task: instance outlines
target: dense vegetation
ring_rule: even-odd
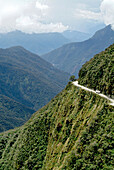
[[[96,90],[97,89],[101,91],[103,93],[112,97],[114,96],[114,74],[113,76],[114,70],[114,44],[112,45],[104,51],[99,54],[95,55],[90,61],[85,64],[84,64],[79,73],[79,83],[85,86],[92,88]]]
[[[30,117],[31,111],[31,110],[27,110],[27,107],[31,108],[33,113],[33,110],[37,110],[46,104],[59,92],[64,88],[67,83],[69,75],[60,71],[56,69],[49,63],[40,58],[39,56],[32,53],[28,51],[21,47],[11,47],[13,48],[5,49],[0,49],[0,93],[1,97],[0,106],[1,104],[0,113],[0,120],[2,123],[2,129],[9,129],[22,124],[26,120]],[[11,121],[12,117],[12,112],[14,115],[14,119],[12,120]],[[19,116],[18,118],[19,113],[22,119],[18,120]],[[7,122],[7,128],[6,127],[6,123],[3,123],[4,121]],[[26,114],[26,119],[24,117],[25,112]],[[19,111],[19,108],[24,109]],[[23,114],[23,119],[21,115],[21,114]],[[7,111],[6,108],[6,104],[7,106]],[[19,106],[16,105],[19,104]],[[13,125],[12,123],[13,120]]]
[[[69,75],[60,71],[56,69],[49,63],[40,58],[39,56],[32,53],[28,51],[21,47],[11,47],[13,48],[5,49],[0,49],[0,94],[2,94],[11,98],[23,104],[36,110],[40,108],[50,101],[50,99],[54,97],[57,93],[61,91],[67,83]]]
[[[51,51],[69,42],[71,42],[60,33],[35,33],[29,34],[19,31],[12,31],[14,32],[4,33],[0,33],[0,47],[3,48],[7,48],[13,46],[22,46],[28,50],[30,50],[30,51],[40,55]]]
[[[113,169],[114,139],[113,132],[114,134],[113,117],[114,111],[113,113],[114,106],[110,105],[110,101],[102,97],[97,94],[87,91],[73,85],[72,82],[69,82],[65,89],[61,92],[54,98],[45,106],[34,114],[26,124],[21,127],[0,134],[0,170],[35,170],[39,169],[46,170],[87,170],[97,170],[95,169],[111,170]],[[113,45],[106,50],[112,54]],[[108,72],[102,74],[107,77]],[[102,67],[102,56],[100,56],[101,60],[100,61]],[[99,73],[99,68],[95,71]],[[81,73],[80,75],[80,82],[81,80]],[[90,62],[94,60],[93,58]],[[111,77],[109,75],[109,80]],[[102,76],[101,79],[102,82]]]
[[[47,170],[52,169],[69,169],[67,170],[76,169],[86,169],[90,170],[97,169],[112,169],[112,165],[113,153],[112,149],[113,147],[113,130],[112,126],[113,116],[113,106],[110,106],[106,100],[93,93],[87,92],[81,89],[76,87],[70,83],[68,86],[47,105],[34,114],[28,122],[23,126],[19,128],[1,134],[0,137],[0,170],[15,169],[43,169]]]
[[[76,75],[76,77],[78,77],[78,73],[82,66],[85,62],[90,60],[94,55],[102,51],[109,46],[114,43],[114,32],[109,25],[107,27],[95,33],[95,35],[91,38],[85,41],[77,43],[72,43],[65,45],[62,47],[52,51],[52,52],[49,53],[42,56],[45,59],[56,66],[58,68],[65,71]]]
[[[0,132],[15,128],[16,127],[23,125],[31,116],[35,111],[31,109],[26,107],[20,103],[15,101],[10,98],[9,98],[6,96],[0,94]]]

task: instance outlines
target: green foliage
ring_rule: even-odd
[[[112,165],[112,158],[113,153],[112,149],[113,143],[112,121],[113,113],[113,106],[109,106],[107,103],[107,100],[103,99],[97,95],[85,91],[69,83],[63,91],[59,94],[47,105],[34,114],[28,122],[23,126],[17,129],[0,134],[0,168],[5,170],[9,169],[41,169],[45,170],[54,169],[81,169],[103,169],[107,168],[111,169]]]
[[[0,94],[7,96],[25,105],[26,106],[30,107],[35,110],[37,110],[43,106],[51,100],[56,94],[62,90],[67,83],[69,75],[60,71],[56,69],[49,63],[40,58],[39,56],[32,53],[28,51],[21,47],[11,47],[13,48],[5,49],[6,50],[0,49]]]
[[[75,77],[76,76],[72,75],[69,80],[72,81],[76,81]]]
[[[26,124],[19,128],[0,134],[0,169],[3,170],[24,170],[28,170],[32,169],[35,170],[40,169],[45,170],[49,170],[53,169],[58,170],[85,170],[94,170],[98,169],[109,170],[113,169],[113,158],[114,152],[113,148],[114,142],[114,136],[113,109],[114,109],[112,105],[110,105],[108,100],[94,93],[87,91],[75,86],[70,82],[69,82],[65,89],[54,98],[45,106],[37,112],[33,114],[31,118]],[[113,53],[113,45],[106,51],[110,52],[111,57]],[[104,57],[100,59],[98,54],[98,62],[101,62],[101,67]],[[80,82],[81,80],[81,76],[86,75],[84,70],[80,74]],[[103,72],[100,76],[103,74],[107,78],[108,72]],[[85,66],[90,67],[87,63]],[[88,71],[84,66],[83,69]],[[95,65],[91,65],[91,69]],[[94,59],[89,62],[91,63]]]
[[[90,61],[83,65],[83,66],[79,73],[79,83],[90,88],[96,89],[101,91],[103,93],[107,95],[112,96],[114,95],[114,79],[113,75],[114,71],[114,44],[113,44],[103,52],[94,56]]]
[[[31,114],[49,102],[56,94],[62,90],[67,83],[69,75],[60,71],[56,69],[50,64],[42,59],[37,55],[33,54],[30,52],[21,47],[11,47],[13,48],[5,49],[0,49],[0,104],[0,132],[6,130],[13,128],[20,125],[29,119]],[[22,116],[23,113],[23,118]]]
[[[33,110],[25,106],[20,103],[15,101],[10,98],[7,97],[3,95],[0,95],[0,132],[15,128],[16,127],[23,125],[31,116],[35,111],[36,110]]]

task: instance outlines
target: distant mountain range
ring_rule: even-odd
[[[4,49],[0,49],[0,90],[1,100],[0,105],[2,110],[0,110],[0,116],[4,114],[4,119],[7,120],[10,114],[11,117],[9,119],[10,124],[12,124],[12,120],[11,119],[13,113],[14,115],[15,122],[13,122],[16,126],[20,124],[29,118],[30,115],[36,110],[40,108],[49,102],[56,94],[62,90],[67,83],[69,78],[69,74],[62,72],[55,68],[49,63],[45,61],[37,55],[30,52],[21,47],[11,47],[13,48]],[[18,116],[20,112],[23,113],[23,120],[20,114],[20,121],[18,124],[19,118],[18,120],[19,116]],[[26,112],[26,116],[24,116],[25,110]],[[15,125],[11,125],[10,128],[11,128]],[[3,119],[1,118],[1,122],[3,122]],[[16,121],[15,117],[18,117]],[[5,129],[5,123],[3,129]],[[3,101],[4,99],[4,103],[3,105]],[[19,108],[21,109],[19,112]],[[17,107],[18,104],[18,109]]]
[[[79,42],[89,39],[92,35],[93,34],[85,33],[73,30],[67,30],[65,31],[61,34],[72,42]]]
[[[65,44],[76,41],[74,42],[82,41],[90,37],[90,35],[85,33],[83,33],[76,31],[71,31],[69,30],[62,33],[56,33],[58,32],[52,33],[38,33],[28,34],[20,31],[16,31],[2,34],[0,34],[0,48],[8,48],[14,46],[22,46],[28,50],[39,55],[41,55],[49,52],[55,49],[60,47]]]
[[[65,71],[76,75],[76,77],[78,77],[78,73],[82,65],[96,54],[100,52],[106,48],[110,45],[114,43],[114,31],[112,30],[110,25],[100,30],[95,33],[93,37],[85,41],[76,43],[71,43],[63,46],[49,53],[42,56],[44,59],[51,63],[58,68]]]
[[[8,48],[12,46],[22,46],[28,50],[35,53],[40,55],[51,51],[71,41],[66,38],[60,33],[41,33],[37,34],[33,33],[34,34],[29,34],[19,31],[15,31],[13,32],[6,33],[4,34],[0,34],[0,48]]]

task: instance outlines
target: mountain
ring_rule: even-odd
[[[45,106],[34,114],[32,116],[30,120],[26,124],[19,128],[0,134],[0,169],[9,170],[13,169],[15,170],[20,169],[20,170],[24,169],[28,170],[33,169],[51,170],[50,169],[60,170],[64,169],[69,170],[78,170],[108,169],[112,170],[113,168],[113,106],[109,104],[108,100],[102,97],[97,94],[87,91],[75,86],[70,82],[69,82],[65,89],[61,92],[54,98]],[[110,55],[110,50],[107,50],[104,55],[106,61],[105,55]],[[100,61],[102,66],[102,56]],[[99,75],[96,79],[100,80]],[[81,82],[81,74],[79,80]],[[105,72],[102,73],[108,76]],[[91,65],[88,63],[88,67]],[[100,72],[97,69],[96,72]],[[110,75],[108,79],[111,79]],[[114,54],[114,50],[112,53]]]
[[[114,75],[113,77],[114,69],[114,44],[112,45],[104,51],[99,54],[95,55],[95,57],[93,58],[85,64],[84,64],[79,72],[79,83],[83,85],[93,89],[96,90],[96,89],[100,91],[106,95],[108,95],[112,97],[114,97]]]
[[[85,62],[90,60],[91,57],[100,52],[106,48],[110,45],[114,43],[114,31],[112,30],[110,25],[106,27],[105,28],[98,31],[97,31],[93,37],[85,41],[77,43],[71,43],[63,46],[49,53],[42,56],[43,58],[51,63],[58,68],[72,74],[76,74],[77,78],[78,77],[78,73],[81,67]]]
[[[11,47],[13,48],[4,49],[0,49],[0,94],[4,95],[28,107],[34,110],[36,110],[40,108],[50,101],[56,94],[62,90],[67,83],[68,81],[69,76],[68,74],[58,70],[55,68],[49,63],[40,58],[39,56],[28,51],[21,47]]]
[[[42,33],[37,34],[33,33],[34,34],[29,34],[19,31],[13,31],[15,32],[3,33],[5,34],[0,34],[0,48],[8,48],[12,46],[22,46],[28,50],[32,52],[40,55],[46,53],[55,49],[69,42],[71,42],[60,33]]]
[[[0,132],[2,132],[10,129],[14,129],[16,127],[23,125],[31,116],[35,111],[36,110],[33,110],[25,106],[20,103],[15,101],[8,97],[0,94]]]
[[[77,31],[73,30],[67,30],[65,31],[61,34],[72,42],[81,42],[88,39],[92,36],[91,34]]]

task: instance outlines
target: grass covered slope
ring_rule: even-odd
[[[34,114],[31,118],[26,124],[19,128],[0,134],[0,170],[15,169],[39,169],[48,170],[52,169],[56,170],[69,169],[67,170],[76,169],[86,169],[90,170],[97,169],[113,169],[112,165],[113,153],[112,149],[113,147],[113,130],[112,126],[113,120],[113,106],[108,105],[108,101],[100,97],[96,94],[91,93],[78,88],[70,83],[63,91],[59,94],[47,105]]]
[[[0,132],[15,128],[16,127],[23,125],[31,116],[35,111],[25,106],[20,103],[17,102],[6,96],[0,94]]]
[[[85,86],[87,85],[87,87],[92,88],[96,90],[97,89],[101,91],[103,93],[110,96],[114,96],[114,44],[112,45],[104,51],[99,54],[95,55],[89,62],[86,62],[86,64],[84,64],[79,72],[79,83]]]

